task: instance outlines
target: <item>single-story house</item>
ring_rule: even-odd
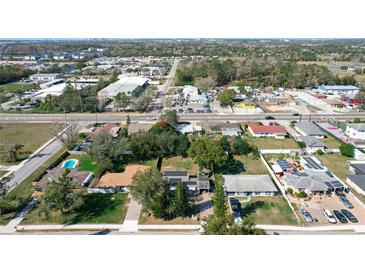
[[[306,151],[309,153],[313,153],[319,151],[319,150],[324,151],[325,147],[325,145],[318,139],[314,137],[310,136],[299,136],[298,139],[305,144],[306,148]]]
[[[356,191],[363,195],[365,195],[365,174],[357,174],[355,175],[349,175],[347,178],[347,183],[353,187]]]
[[[49,184],[59,180],[60,177],[62,177],[65,171],[65,168],[60,167],[56,167],[48,171],[45,174],[39,181],[35,182],[32,183],[34,192],[36,196],[39,196],[43,195],[44,188]],[[72,183],[75,185],[75,189],[88,186],[93,180],[93,173],[88,171],[80,171],[77,169],[69,169],[69,172],[67,176],[71,179]]]
[[[288,133],[287,129],[283,126],[279,125],[263,125],[256,123],[250,123],[248,127],[249,132],[255,137],[274,137],[278,139],[282,139],[286,137]]]
[[[272,181],[269,175],[223,175],[225,188],[228,196],[274,196],[278,194],[278,190]]]
[[[357,140],[365,140],[365,123],[348,123],[346,129],[346,134],[351,138]]]
[[[86,140],[91,141],[100,133],[103,131],[107,131],[111,136],[115,138],[118,137],[119,133],[120,127],[119,127],[112,123],[107,123],[109,124],[106,124],[101,127],[96,128],[95,130],[87,134],[86,139]]]
[[[292,188],[294,191],[299,192],[303,191],[308,193],[319,194],[324,194],[333,192],[338,191],[342,191],[346,189],[344,185],[334,177],[332,173],[324,170],[314,170],[306,169],[301,172],[294,172],[292,173],[284,172],[284,177],[283,181],[286,185],[287,188]]]
[[[226,136],[239,136],[242,134],[242,130],[240,124],[236,123],[220,123],[222,124],[217,124],[209,126],[212,133],[219,133]]]
[[[130,185],[131,185],[133,180],[133,176],[138,172],[145,172],[145,171],[150,169],[150,167],[145,165],[130,165],[126,166],[125,171],[121,173],[107,173],[102,176],[99,181],[95,187],[97,188],[106,189],[110,189],[114,191],[115,192],[125,190],[127,190]]]
[[[209,176],[206,172],[201,172],[196,176],[189,175],[188,171],[184,170],[179,170],[172,168],[166,167],[162,171],[163,178],[165,182],[169,187],[170,191],[175,191],[177,183],[181,183],[187,186],[188,190],[194,192],[196,191],[201,192],[206,191],[210,191],[211,187]]]
[[[352,174],[365,174],[365,161],[363,162],[359,162],[353,161],[355,162],[350,162],[349,166],[349,170],[351,173]]]
[[[304,136],[311,136],[317,138],[324,138],[324,134],[320,128],[312,122],[310,121],[300,121],[302,122],[298,122],[295,126],[295,129],[301,134]]]
[[[151,123],[131,123],[128,127],[128,134],[132,134],[136,133],[140,131],[147,131],[155,124]]]

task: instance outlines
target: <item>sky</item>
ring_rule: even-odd
[[[223,0],[127,0],[96,0],[1,0],[0,31],[0,38],[365,38],[365,25],[364,20],[365,0]]]

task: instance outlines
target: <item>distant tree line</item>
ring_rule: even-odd
[[[19,65],[0,65],[0,84],[4,84],[20,80],[34,73],[35,72],[31,70]]]

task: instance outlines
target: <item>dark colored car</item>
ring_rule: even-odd
[[[293,113],[293,116],[300,116],[300,114],[298,113]]]
[[[358,219],[349,211],[345,209],[342,209],[341,211],[344,216],[349,220],[354,223],[357,223],[358,221]]]
[[[343,214],[338,210],[334,210],[333,212],[336,217],[340,222],[345,224],[348,223],[348,222],[344,214]]]
[[[354,208],[351,202],[347,199],[345,195],[341,195],[340,197],[339,195],[339,199],[345,206],[345,207],[350,209]]]
[[[272,116],[266,116],[265,119],[268,120],[274,120],[276,119]]]
[[[239,211],[240,209],[240,204],[239,200],[235,199],[237,198],[232,197],[230,198],[229,199],[230,205],[232,209],[232,211]]]

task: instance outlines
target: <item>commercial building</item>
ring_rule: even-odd
[[[269,175],[223,175],[224,179],[224,183],[226,190],[228,196],[274,196],[278,194],[278,190],[272,181]]]
[[[46,82],[51,81],[56,79],[60,79],[64,78],[63,74],[57,73],[39,73],[31,75],[29,77],[32,81],[41,82]]]
[[[124,93],[129,96],[137,96],[142,92],[145,90],[148,85],[148,80],[147,78],[139,77],[121,77],[119,80],[109,85],[100,91],[99,90],[98,96],[99,100],[104,101],[108,100],[106,99],[111,99],[119,93]]]
[[[198,96],[199,94],[199,90],[195,86],[188,85],[184,86],[184,87],[182,91],[184,98],[186,98],[190,97],[190,98],[194,96]]]
[[[257,123],[250,123],[248,127],[249,132],[255,137],[274,137],[278,139],[282,139],[286,137],[288,133],[287,129],[283,126],[279,125],[261,125]]]
[[[312,122],[310,121],[300,121],[302,122],[298,122],[295,126],[295,128],[298,132],[304,136],[311,136],[317,138],[324,138],[324,134],[319,127]]]
[[[354,86],[342,85],[338,85],[330,86],[322,85],[318,87],[318,91],[326,95],[344,96],[351,98],[355,97],[358,92],[359,92],[359,88]]]
[[[346,129],[346,134],[351,138],[357,140],[365,140],[365,123],[348,123]]]

